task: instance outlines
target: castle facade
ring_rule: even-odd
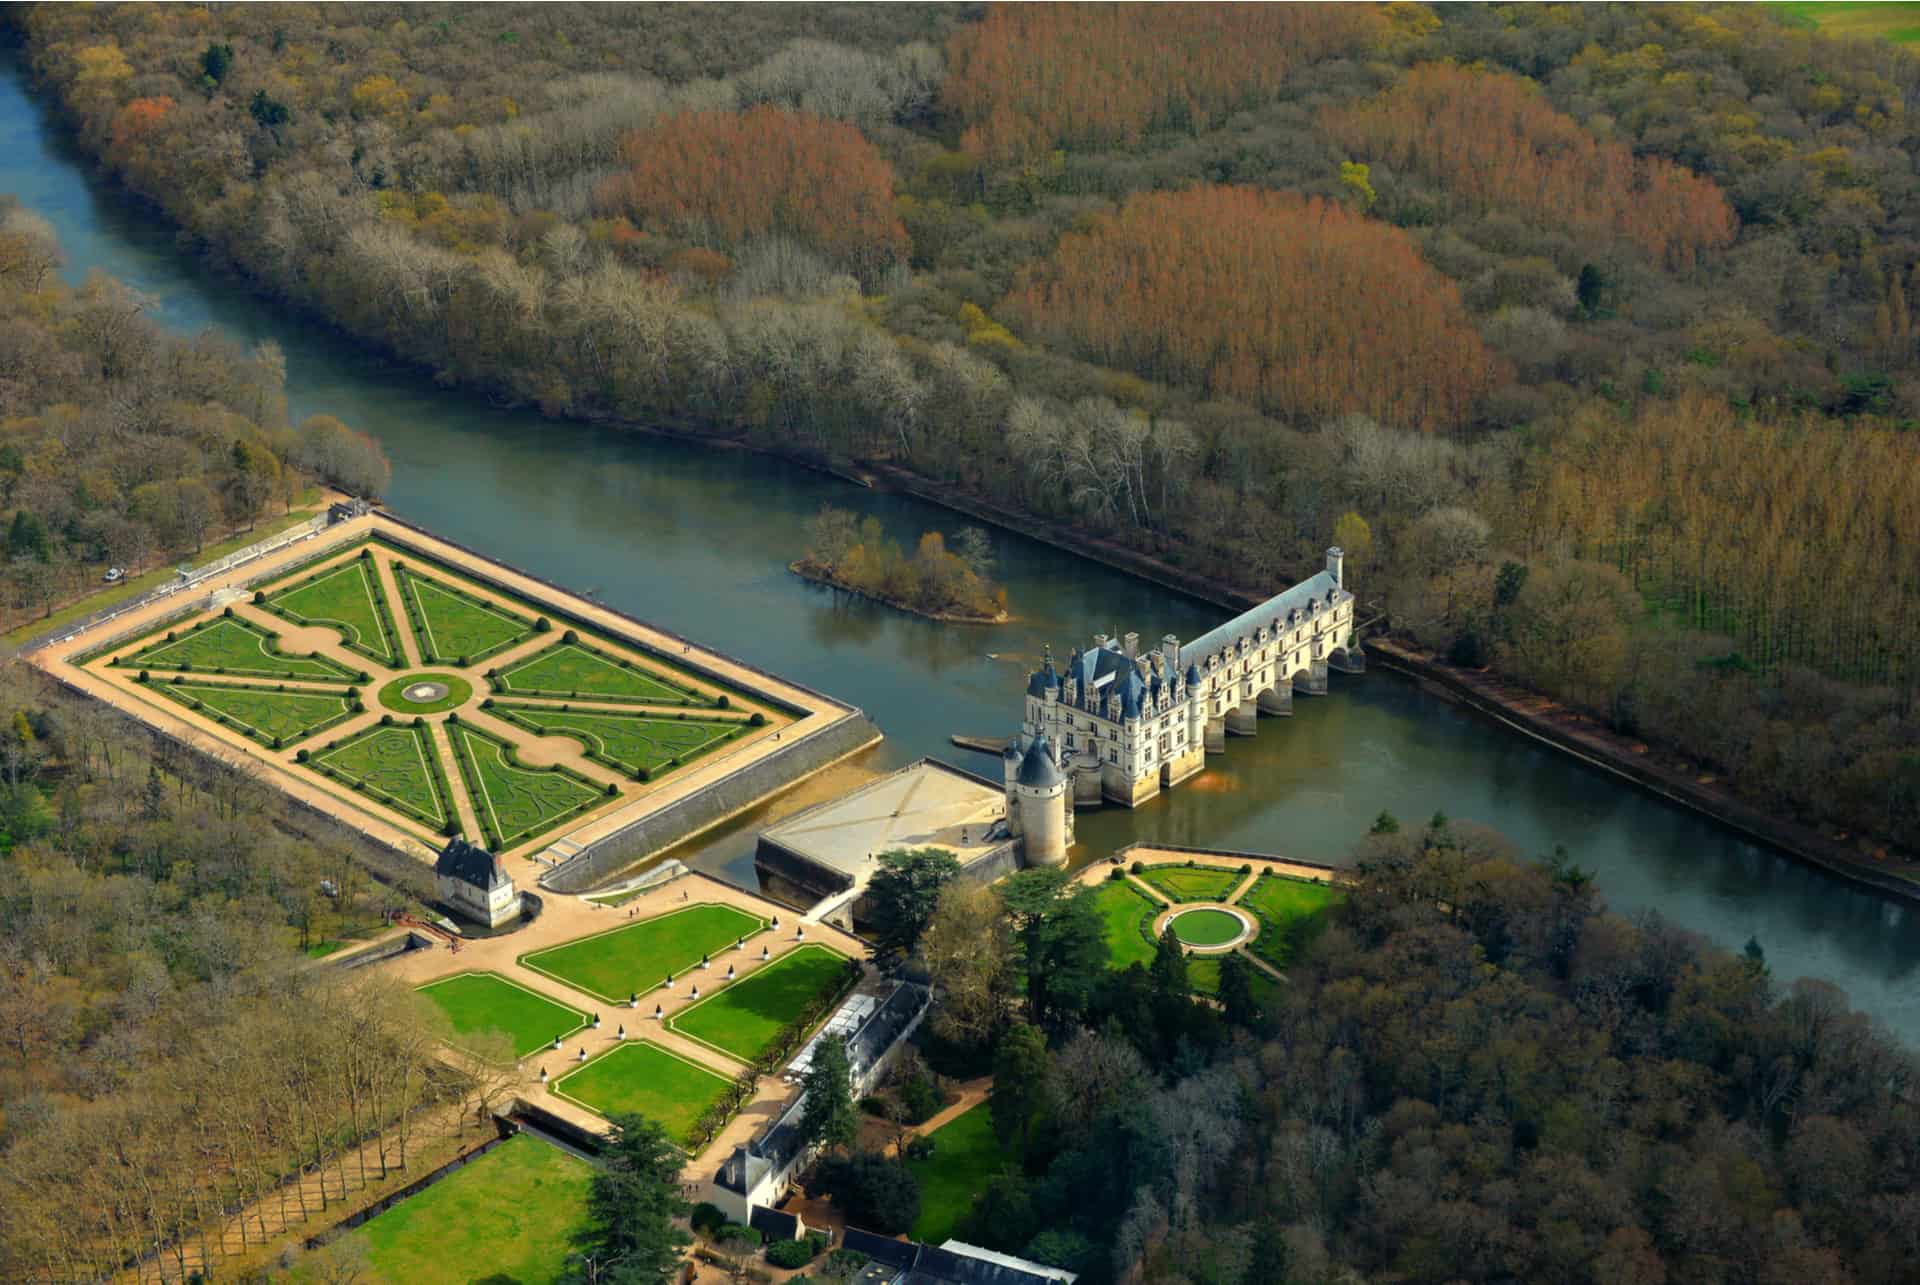
[[[1095,806],[1106,800],[1135,807],[1202,770],[1206,753],[1223,753],[1228,735],[1254,735],[1259,714],[1291,715],[1293,693],[1326,694],[1330,669],[1357,674],[1364,666],[1354,635],[1354,595],[1344,587],[1341,549],[1328,549],[1326,569],[1189,643],[1167,634],[1158,648],[1142,653],[1136,632],[1118,639],[1096,634],[1091,647],[1075,651],[1058,671],[1051,658],[1028,678],[1021,734],[1007,748],[1005,761],[1009,821],[1019,827],[1025,813],[1040,815],[1035,794],[1059,791],[1073,807]],[[1045,864],[1059,843],[1059,827],[1051,824],[1027,843],[1029,864]],[[1063,838],[1071,843],[1070,811]],[[1045,757],[1052,772],[1032,760]]]

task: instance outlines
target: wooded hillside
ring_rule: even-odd
[[[191,241],[260,285],[452,381],[564,414],[670,422],[822,459],[872,458],[1263,592],[1298,574],[1338,537],[1364,595],[1403,634],[1466,663],[1496,665],[1774,806],[1881,844],[1920,829],[1920,712],[1916,712],[1909,509],[1920,386],[1914,55],[1793,27],[1764,6],[1068,6],[701,9],[522,6],[172,9],[111,5],[23,10],[33,65],[89,147],[180,223]]]

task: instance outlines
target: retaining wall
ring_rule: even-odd
[[[878,742],[882,734],[864,715],[857,712],[739,769],[601,839],[540,878],[540,885],[558,893],[585,892],[624,868],[683,841],[755,805],[788,786]]]

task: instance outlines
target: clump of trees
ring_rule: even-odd
[[[1417,65],[1376,98],[1325,110],[1321,118],[1334,139],[1368,161],[1436,181],[1464,208],[1479,214],[1510,212],[1583,235],[1624,238],[1673,268],[1690,268],[1701,254],[1730,245],[1738,224],[1726,199],[1713,182],[1662,156],[1638,156],[1623,142],[1598,138],[1551,105],[1526,79],[1494,70],[1430,63]]]
[[[1236,187],[1202,187],[1183,192],[1139,194],[1086,231],[1063,235],[1050,259],[1025,269],[1004,305],[1024,326],[1075,345],[1098,363],[1130,367],[1155,380],[1199,386],[1282,415],[1316,418],[1357,410],[1393,425],[1432,431],[1462,423],[1479,397],[1504,380],[1503,363],[1488,351],[1464,310],[1457,288],[1423,260],[1413,239],[1334,202]]]
[[[777,233],[796,238],[870,279],[907,255],[907,233],[893,211],[892,173],[878,151],[852,125],[764,104],[743,112],[721,111],[688,112],[667,116],[629,136],[622,153],[629,170],[603,183],[598,200],[602,210],[626,215],[643,229],[653,227],[725,247]]]
[[[801,574],[917,612],[947,618],[998,621],[1007,618],[1006,591],[988,577],[993,564],[990,540],[982,529],[970,527],[961,532],[958,551],[949,551],[942,533],[925,532],[911,557],[886,535],[877,517],[861,518],[850,511],[827,505],[810,521],[807,553],[794,565]]]
[[[1274,95],[1296,68],[1328,57],[1361,52],[1384,37],[1387,27],[1375,5],[1278,5],[1200,4],[1159,11],[1124,4],[1054,5],[995,4],[980,21],[957,27],[947,44],[950,72],[941,93],[944,107],[966,125],[961,147],[996,162],[1029,160],[1061,147],[1092,149],[1136,144],[1150,129],[1200,132],[1237,109]]]

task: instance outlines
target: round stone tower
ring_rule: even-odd
[[[1049,739],[1043,736],[1035,739],[1022,759],[1013,789],[1015,810],[1019,816],[1018,830],[1024,839],[1025,862],[1030,866],[1057,866],[1065,864],[1071,837],[1071,806],[1067,794],[1067,781],[1057,765]]]

